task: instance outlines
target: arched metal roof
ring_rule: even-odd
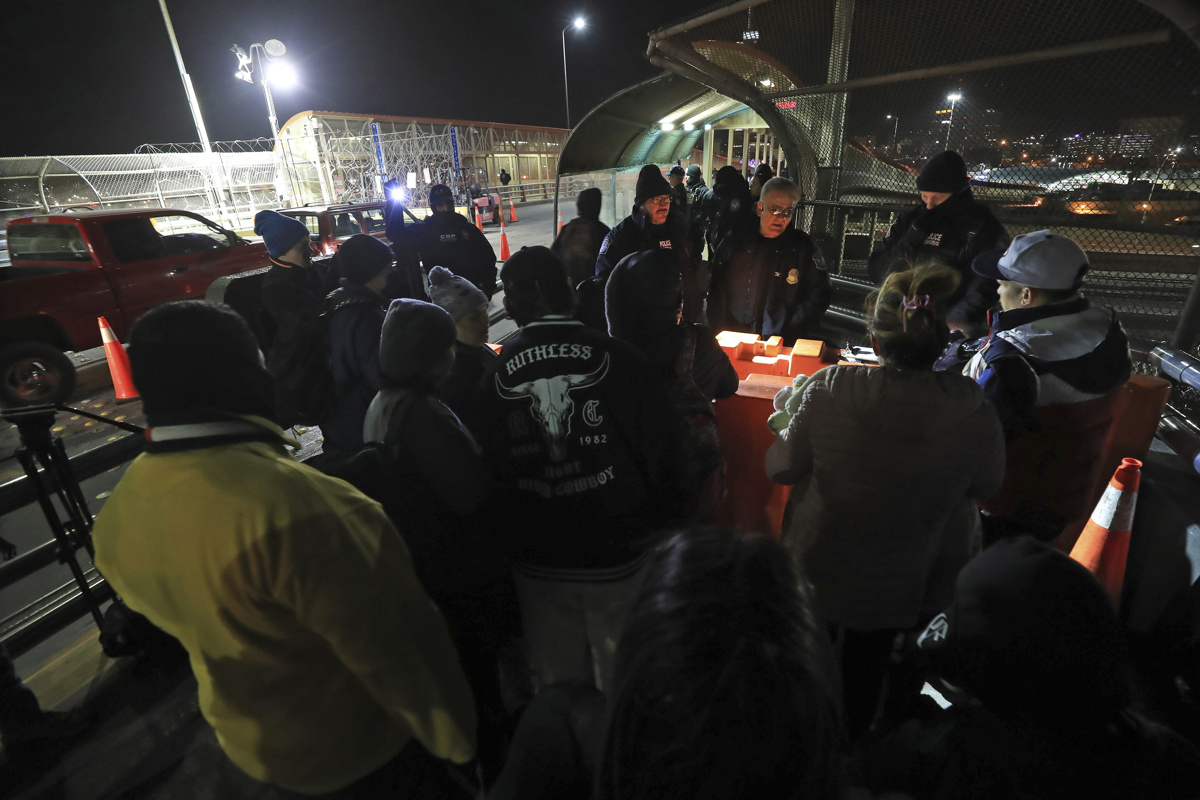
[[[660,75],[615,94],[590,111],[572,132],[563,148],[559,163],[559,175],[577,174],[608,169],[639,166],[646,163],[669,163],[686,157],[699,142],[704,126],[746,109],[745,104],[680,75],[666,71]],[[674,126],[673,130],[663,130],[663,122]]]

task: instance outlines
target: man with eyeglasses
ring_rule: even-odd
[[[798,186],[785,178],[771,178],[764,186],[756,207],[759,220],[757,231],[727,237],[720,244],[714,259],[707,309],[708,324],[715,331],[727,330],[754,333],[765,339],[778,334],[788,346],[799,338],[819,338],[822,318],[830,302],[831,289],[823,257],[813,239],[791,224],[800,194]]]
[[[607,332],[607,325],[604,315],[604,288],[610,273],[622,259],[634,253],[650,250],[670,250],[676,255],[684,285],[684,319],[697,322],[701,312],[701,295],[687,235],[686,220],[683,213],[672,205],[672,188],[657,165],[647,164],[640,170],[637,180],[632,213],[614,227],[604,239],[596,260],[595,277],[581,283],[578,288],[579,311],[576,316],[587,325]]]

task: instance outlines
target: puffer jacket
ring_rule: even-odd
[[[827,622],[861,630],[913,627],[922,611],[932,610],[952,594],[955,576],[972,554],[971,538],[979,520],[968,500],[990,495],[999,487],[1004,471],[1005,446],[1000,423],[978,385],[959,375],[864,366],[832,366],[819,371],[804,388],[800,408],[767,455],[767,475],[777,483],[795,484],[789,503],[789,524],[781,540],[809,575]]]

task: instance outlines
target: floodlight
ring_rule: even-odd
[[[269,81],[274,85],[281,88],[288,88],[296,84],[297,78],[296,74],[292,67],[285,62],[275,62],[270,64],[267,70],[267,76]]]

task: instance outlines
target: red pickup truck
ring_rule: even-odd
[[[10,266],[0,267],[0,406],[63,401],[75,387],[74,365],[63,351],[81,351],[101,345],[97,316],[105,316],[119,339],[126,340],[131,326],[149,308],[172,300],[202,297],[215,278],[270,266],[265,245],[251,243],[197,214],[185,210],[146,208],[26,217],[9,221],[7,231]]]

